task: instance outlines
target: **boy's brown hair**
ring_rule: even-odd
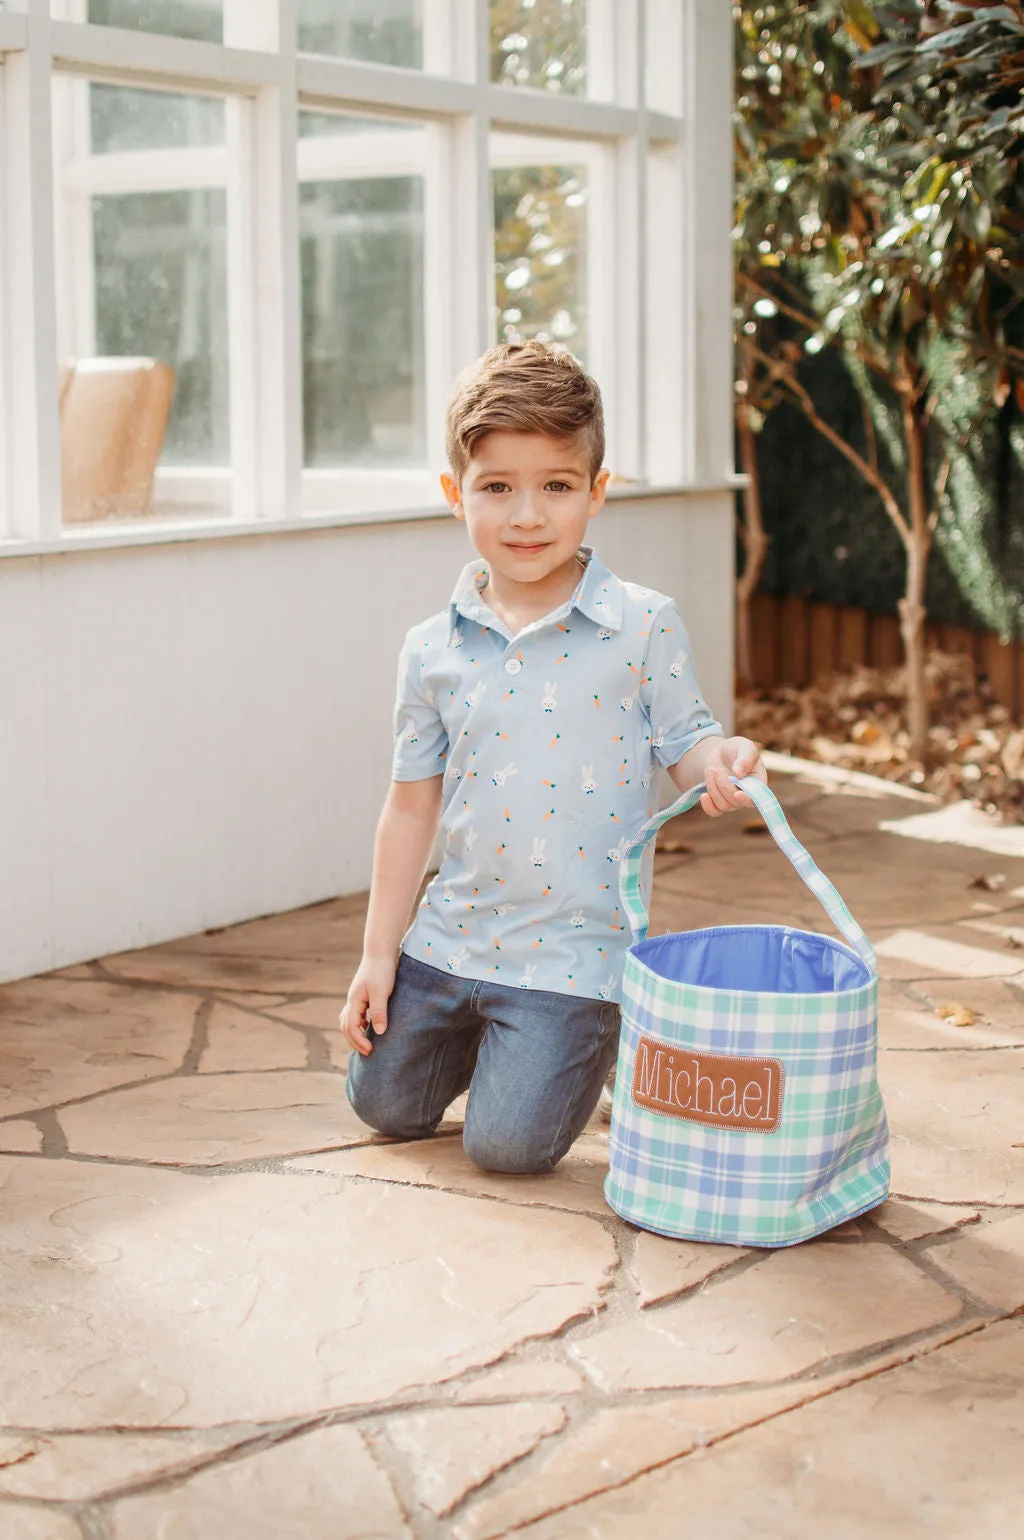
[[[582,441],[588,452],[591,486],[602,467],[605,446],[602,401],[598,384],[569,352],[535,340],[502,344],[491,349],[457,380],[448,408],[446,445],[449,464],[456,482],[460,484],[477,441],[492,431],[539,434],[562,441]]]

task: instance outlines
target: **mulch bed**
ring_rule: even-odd
[[[904,670],[857,667],[831,674],[804,688],[782,686],[767,692],[741,694],[736,705],[736,731],[757,740],[763,747],[882,777],[936,794],[945,801],[967,798],[986,809],[1000,812],[1008,822],[1024,823],[1024,730],[993,697],[985,680],[977,678],[971,658],[933,651],[929,656],[927,674],[931,726],[926,757],[917,759],[910,754],[905,724]]]

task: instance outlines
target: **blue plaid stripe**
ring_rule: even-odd
[[[642,1227],[671,1236],[765,1247],[793,1245],[868,1210],[884,1200],[889,1188],[889,1131],[877,1080],[877,981],[872,950],[841,899],[790,832],[777,803],[760,782],[744,783],[779,843],[851,945],[784,927],[729,927],[724,930],[774,931],[807,938],[867,963],[868,975],[860,986],[832,993],[804,994],[761,993],[699,986],[655,974],[633,948],[627,955],[623,991],[623,1018],[605,1193],[613,1210]],[[669,1050],[781,1058],[786,1074],[780,1126],[772,1133],[720,1128],[691,1122],[638,1105],[630,1095],[639,1036],[662,1041]],[[641,850],[662,823],[699,799],[699,786],[644,827],[622,869],[623,906],[638,938],[646,934],[647,916],[638,890]],[[722,927],[698,933],[708,947]]]

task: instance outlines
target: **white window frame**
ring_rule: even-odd
[[[408,70],[295,52],[295,0],[225,0],[225,44],[205,43],[86,24],[83,0],[9,0],[0,17],[0,553],[124,543],[436,513],[436,472],[443,464],[443,408],[453,376],[492,343],[494,297],[491,174],[493,164],[584,162],[590,178],[588,271],[592,366],[605,389],[613,468],[637,488],[728,486],[731,472],[731,373],[721,340],[728,318],[731,18],[721,0],[588,0],[590,96],[583,98],[498,85],[489,80],[488,0],[424,0],[426,69]],[[182,186],[227,187],[231,468],[160,470],[158,497],[224,511],[207,519],[61,527],[57,371],[61,343],[80,342],[92,302],[91,239],[82,239],[91,192]],[[420,168],[426,180],[427,466],[422,470],[303,470],[298,194],[300,179],[332,176],[332,140],[297,138],[299,108],[399,117],[422,125],[422,134],[358,135],[366,175]],[[227,101],[226,146],[70,157],[85,106],[55,130],[51,83],[54,75],[214,95]],[[649,110],[644,99],[647,79],[656,78],[660,99],[679,98],[679,113]],[[345,141],[335,174],[352,177],[354,137]],[[64,138],[62,167],[54,173],[54,133]],[[74,197],[55,201],[55,173]],[[647,189],[656,166],[655,208]]]

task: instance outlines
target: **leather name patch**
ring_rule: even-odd
[[[780,1059],[711,1054],[676,1048],[652,1038],[640,1036],[634,1063],[632,1098],[637,1104],[653,1111],[703,1125],[752,1132],[770,1133],[777,1130],[781,1119],[784,1084],[784,1067]]]

